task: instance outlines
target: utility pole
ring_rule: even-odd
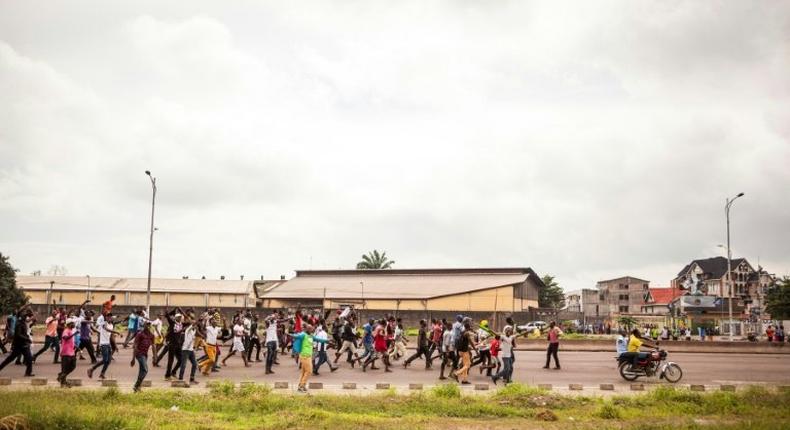
[[[145,172],[149,177],[151,181],[152,189],[151,223],[150,227],[149,250],[148,275],[147,280],[146,311],[150,319],[150,310],[151,281],[152,265],[152,255],[154,228],[155,199],[157,190],[156,183],[156,178],[152,176],[150,171],[146,170]]]
[[[730,221],[729,214],[732,203],[738,198],[744,196],[743,191],[731,199],[726,199],[725,212],[726,222],[727,244],[727,259],[728,269],[727,273],[728,295],[728,316],[729,332],[728,341],[733,341],[732,301],[733,297],[732,291],[733,287],[732,282],[731,252],[730,241]]]

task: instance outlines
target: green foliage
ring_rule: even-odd
[[[228,396],[232,395],[235,391],[235,382],[228,380],[220,380],[212,383],[209,388],[210,392],[214,395],[221,395]]]
[[[633,317],[627,316],[621,316],[617,318],[617,322],[620,326],[625,328],[629,331],[632,327],[637,326],[638,322]]]
[[[8,261],[9,257],[0,253],[0,312],[4,315],[13,312],[28,303],[28,297],[17,287],[15,275],[16,271]]]
[[[542,280],[546,287],[539,290],[539,298],[538,296],[539,307],[559,309],[563,307],[565,303],[565,299],[564,292],[556,281],[554,276],[546,274],[548,275],[543,276]]]
[[[592,414],[598,418],[607,419],[619,419],[623,417],[619,409],[610,402],[605,402]]]
[[[465,394],[454,385],[426,392],[406,395],[391,391],[364,396],[335,395],[314,393],[309,396],[273,393],[264,385],[247,385],[238,389],[231,383],[224,381],[209,394],[184,390],[147,390],[135,394],[112,390],[70,390],[64,402],[64,390],[0,390],[0,416],[15,414],[25,415],[34,429],[146,429],[181,430],[185,428],[220,430],[231,429],[336,428],[400,429],[407,428],[531,428],[597,430],[612,428],[625,429],[697,429],[701,427],[724,429],[757,429],[790,428],[790,408],[782,407],[790,402],[790,393],[760,387],[732,392],[696,393],[689,390],[659,387],[647,394],[614,397],[610,400],[561,395],[520,384],[512,384],[488,396]]]
[[[356,269],[391,269],[395,261],[389,260],[386,256],[386,252],[380,253],[375,249],[366,255],[361,256],[362,260],[357,264]]]
[[[431,391],[431,394],[436,397],[449,399],[452,398],[461,398],[461,393],[460,389],[457,384],[449,383],[436,385]]]
[[[790,277],[785,276],[772,287],[768,291],[765,298],[766,304],[766,311],[770,314],[772,318],[777,320],[790,319]]]

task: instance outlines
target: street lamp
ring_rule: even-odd
[[[149,254],[148,271],[147,282],[146,311],[150,319],[150,305],[151,283],[152,257],[152,251],[154,230],[154,220],[155,200],[157,188],[156,185],[156,178],[152,176],[150,171],[146,169],[145,174],[150,178],[152,189],[152,197],[151,220],[150,230],[149,249]]]
[[[728,270],[727,274],[728,294],[728,307],[729,341],[733,341],[732,300],[733,297],[732,292],[731,254],[730,239],[730,220],[729,215],[731,206],[736,199],[744,196],[743,191],[731,199],[726,199],[725,212],[726,221],[727,243],[727,258]]]

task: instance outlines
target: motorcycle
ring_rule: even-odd
[[[632,365],[632,353],[625,353],[617,357],[619,372],[622,378],[628,381],[633,381],[640,377],[652,377],[658,375],[660,379],[665,379],[671,383],[676,383],[682,378],[683,372],[679,365],[673,362],[667,361],[667,352],[656,347],[654,351],[649,352],[646,357],[642,356],[638,359],[636,365]]]

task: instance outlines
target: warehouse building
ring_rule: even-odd
[[[350,306],[369,315],[398,314],[417,319],[452,315],[462,313],[487,318],[525,312],[538,307],[538,291],[545,286],[535,272],[529,268],[477,268],[473,269],[398,269],[376,270],[298,270],[295,277],[283,283],[265,288],[257,288],[259,306],[265,308],[293,308],[299,306],[310,308],[333,309]]]
[[[89,299],[95,304],[99,304],[109,299],[110,295],[116,295],[116,306],[124,309],[146,305],[147,287],[147,278],[94,277],[82,276],[16,276],[17,284],[27,295],[34,306],[48,306],[54,302],[59,306],[76,306]],[[255,295],[252,281],[237,280],[173,279],[151,278],[151,308],[173,307],[177,306],[201,308],[210,307],[233,308],[255,307]]]

